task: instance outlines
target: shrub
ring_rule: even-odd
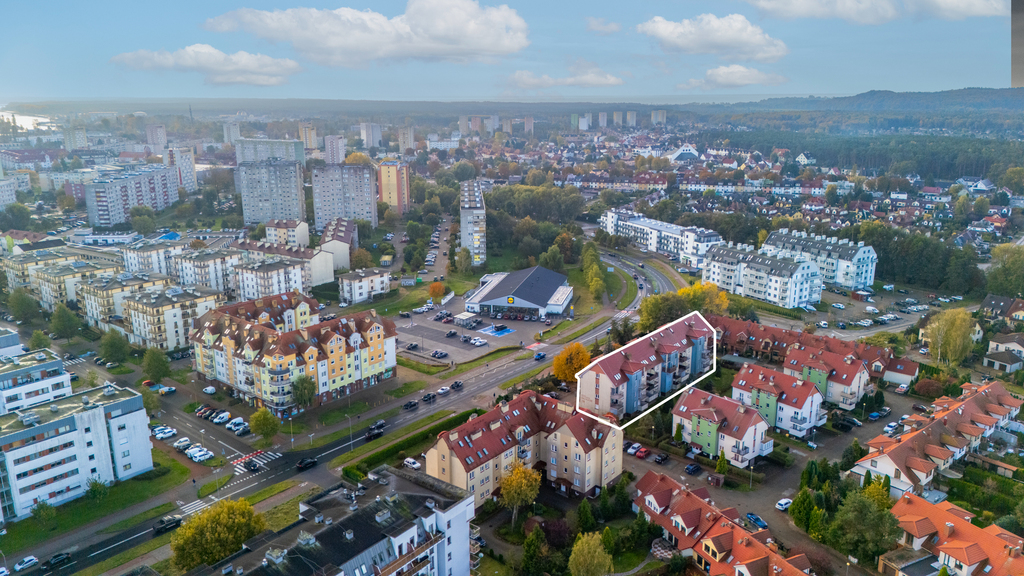
[[[154,467],[153,469],[136,476],[132,479],[145,480],[152,480],[163,476],[171,472],[170,468],[162,466],[158,463],[154,463]]]
[[[930,379],[923,379],[914,384],[914,389],[915,393],[928,398],[937,398],[943,394],[943,386],[938,381]]]

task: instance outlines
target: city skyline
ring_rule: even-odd
[[[6,14],[19,23],[0,55],[0,63],[22,82],[0,87],[0,101],[69,97],[289,97],[400,100],[467,100],[677,99],[681,101],[748,99],[763,96],[852,94],[870,90],[935,91],[971,86],[1000,88],[1010,86],[1010,6],[1007,0],[942,1],[880,0],[846,3],[833,0],[733,0],[717,3],[647,3],[626,14],[609,4],[591,4],[585,9],[528,2],[499,4],[485,0],[409,0],[369,4],[349,2],[343,6],[309,3],[280,7],[258,0],[232,10],[187,1],[171,12],[156,5],[139,6],[134,14],[139,23],[160,21],[160,26],[117,26],[100,11],[70,5],[57,18],[28,3],[9,7]],[[57,43],[39,43],[33,39],[70,30],[73,21],[76,30],[89,30],[90,41],[72,52]],[[412,82],[429,89],[410,94]],[[948,42],[953,37],[971,37],[972,42]]]

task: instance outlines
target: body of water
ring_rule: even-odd
[[[10,112],[0,111],[0,117],[9,122],[12,116],[13,116],[20,127],[25,130],[35,130],[37,122],[39,124],[49,123],[50,119],[45,117],[34,116],[18,114]]]

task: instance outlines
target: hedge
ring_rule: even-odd
[[[928,375],[930,376],[939,375],[943,372],[941,369],[931,365],[923,363],[919,363],[920,371],[922,375]]]
[[[364,470],[368,471],[384,463],[409,447],[416,445],[431,437],[435,437],[442,432],[449,430],[462,424],[469,420],[472,415],[481,416],[487,412],[481,409],[475,409],[460,413],[436,424],[424,430],[420,431],[368,455],[357,462],[343,468],[343,475],[357,483],[366,477]]]
[[[790,454],[780,449],[776,449],[766,457],[768,460],[780,465],[788,468],[794,464],[795,458]]]
[[[994,480],[997,486],[999,493],[1008,495],[1013,494],[1016,487],[1022,485],[1021,482],[1007,478],[991,472],[986,471],[981,468],[974,466],[967,466],[964,471],[963,480],[977,486],[983,486],[986,480],[990,479]]]
[[[950,488],[948,495],[948,499],[968,502],[973,508],[990,511],[999,517],[1012,513],[1017,503],[1012,497],[996,493],[989,493],[980,486],[975,485],[963,480],[951,479],[947,481]]]
[[[727,477],[737,481],[749,482],[751,477],[750,470],[740,469],[730,465],[726,473]],[[709,468],[713,473],[717,463],[717,461],[700,454],[696,454],[693,458],[695,461]],[[687,457],[687,451],[671,446],[668,442],[664,442],[658,445],[661,450],[683,457]],[[759,483],[765,482],[765,474],[755,472],[753,475],[753,481]]]

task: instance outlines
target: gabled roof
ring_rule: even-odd
[[[755,389],[774,396],[779,403],[800,409],[804,407],[808,399],[816,395],[821,396],[814,384],[756,364],[745,364],[733,379],[732,388],[750,392]]]
[[[852,354],[844,356],[818,348],[802,346],[793,346],[788,351],[784,363],[786,369],[800,371],[805,367],[826,373],[828,381],[845,386],[849,386],[854,384],[860,372],[868,372],[864,362]]]
[[[990,310],[994,314],[998,316],[1006,316],[1014,302],[1014,298],[1005,297],[992,294],[988,294],[982,303],[980,307],[981,310]]]
[[[692,388],[681,395],[672,411],[674,415],[687,419],[695,416],[709,422],[718,425],[718,432],[733,438],[743,438],[749,429],[762,424],[767,426],[766,421],[756,410],[730,398],[715,395],[699,389]]]

